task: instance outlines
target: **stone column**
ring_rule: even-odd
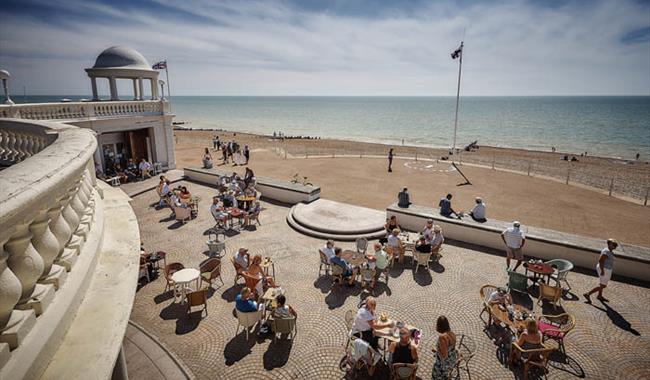
[[[115,100],[113,101],[119,100],[119,99],[116,82],[116,78],[114,77],[109,77],[110,91],[111,96],[111,100]]]
[[[137,100],[139,99],[138,92],[137,81],[134,77],[134,79],[132,79],[133,85],[133,100]]]
[[[158,98],[158,93],[156,79],[154,78],[149,78],[149,79],[151,86],[151,91],[152,95],[151,100],[157,100]]]
[[[144,91],[143,78],[141,77],[138,78],[139,90],[139,95],[138,100],[144,100]]]
[[[91,77],[92,95],[93,95],[92,100],[95,101],[99,101],[98,91],[97,90],[97,86],[96,77]]]

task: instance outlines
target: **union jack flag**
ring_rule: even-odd
[[[461,42],[461,44],[459,48],[454,51],[451,55],[451,58],[454,59],[459,58],[462,54],[463,46],[463,42]]]
[[[165,61],[161,61],[157,63],[155,63],[152,67],[152,69],[159,70],[166,69],[167,67],[167,62]]]

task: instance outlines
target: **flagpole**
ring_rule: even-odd
[[[167,83],[168,91],[169,102],[170,112],[172,111],[171,100],[170,83],[169,85],[168,67],[167,61],[165,59],[165,67]]]
[[[457,89],[456,108],[455,113],[454,132],[453,139],[452,154],[456,151],[457,129],[458,114],[459,106],[459,96],[460,92],[461,74],[462,67],[463,49],[463,41],[461,41],[459,57],[459,67],[458,80]]]

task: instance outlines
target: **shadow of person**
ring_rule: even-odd
[[[176,222],[168,226],[167,229],[171,230],[175,230],[180,228],[186,224],[181,221],[176,221]]]
[[[272,370],[275,368],[283,367],[288,361],[293,344],[293,339],[284,339],[279,337],[275,340],[271,337],[272,340],[263,356],[263,362],[264,368],[268,371]]]
[[[514,304],[522,306],[529,310],[533,310],[534,304],[533,300],[532,299],[528,293],[523,293],[515,291],[511,291],[510,293],[512,297],[513,303]]]
[[[630,322],[627,321],[622,315],[612,308],[606,303],[601,301],[601,303],[604,307],[604,308],[596,306],[595,303],[591,305],[596,308],[605,312],[615,326],[619,327],[623,330],[627,331],[636,336],[641,336],[640,332],[632,327]]]
[[[246,339],[246,331],[242,331],[228,342],[225,346],[224,351],[224,357],[226,366],[230,366],[241,360],[252,352],[251,349],[256,343],[255,339],[250,339],[250,335],[254,338],[255,334],[249,331],[249,340]]]
[[[333,286],[329,294],[325,297],[325,301],[330,309],[335,309],[342,306],[347,298],[347,297],[352,296],[356,297],[362,293],[361,287],[356,284],[352,287],[348,287],[346,284],[341,285]]]
[[[435,261],[432,263],[430,263],[430,269],[439,274],[444,273],[445,269],[445,268],[439,261]]]
[[[426,286],[431,284],[432,282],[432,277],[430,271],[425,267],[421,267],[423,268],[419,268],[417,272],[413,271],[413,278],[416,283],[421,286]]]

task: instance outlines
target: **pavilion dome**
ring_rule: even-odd
[[[151,70],[151,66],[143,55],[137,51],[127,46],[114,46],[106,49],[100,53],[95,62],[93,69],[112,68],[147,70]]]

